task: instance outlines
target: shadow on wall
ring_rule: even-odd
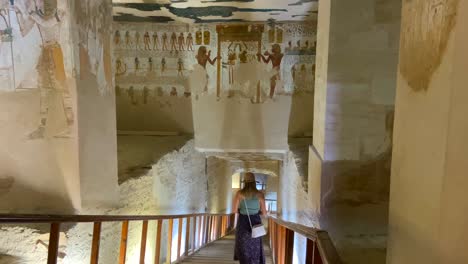
[[[139,98],[142,102],[137,101],[137,103],[132,102],[133,99],[123,95],[117,95],[116,99],[117,103],[117,126],[118,130],[142,131],[161,131],[189,133],[193,133],[192,98],[182,97],[159,96],[153,92],[150,92],[144,101],[141,92],[143,91],[137,90],[134,96]]]
[[[119,184],[120,184],[131,178],[137,178],[146,175],[151,169],[152,165],[156,164],[165,155],[182,148],[191,139],[191,136],[118,136],[118,166]]]
[[[307,91],[299,91],[293,93],[292,97],[291,110],[289,119],[289,123],[288,136],[293,137],[309,137],[313,135],[314,97],[314,93]],[[311,139],[310,145],[312,141]]]
[[[328,190],[324,195],[322,200],[325,206],[325,208],[334,204],[338,204],[342,203],[353,206],[357,206],[368,203],[373,203],[388,202],[389,198],[392,153],[393,137],[393,130],[394,110],[387,112],[385,120],[385,129],[387,135],[382,150],[377,156],[364,160],[352,161],[354,160],[342,160],[325,162],[323,166],[322,187],[323,190]]]
[[[9,255],[4,255],[0,254],[0,264],[19,264],[23,263],[23,260],[21,258]]]
[[[71,200],[66,198],[65,195],[55,194],[50,191],[40,191],[31,187],[15,181],[10,178],[0,179],[0,213],[12,213],[19,214],[30,213],[45,213],[68,214],[73,214],[75,211]]]

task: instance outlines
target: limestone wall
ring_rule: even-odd
[[[70,1],[60,1],[57,5],[57,18],[51,18],[52,27],[43,27],[45,17],[39,17],[35,22],[30,18],[35,14],[34,1],[15,1],[14,6],[8,1],[0,1],[0,8],[6,16],[6,25],[3,19],[0,23],[0,106],[0,184],[0,212],[59,212],[70,211],[81,206],[80,183],[78,168],[77,105],[77,93],[73,71],[73,59],[70,27],[72,12],[69,6]],[[45,41],[53,43],[45,46]],[[38,8],[43,9],[42,4]]]
[[[1,22],[0,95],[2,117],[0,121],[3,148],[0,152],[1,174],[2,201],[1,210],[30,212],[35,211],[62,212],[80,208],[82,203],[111,203],[117,200],[117,172],[115,106],[111,62],[110,30],[111,26],[111,1],[52,1],[44,4],[53,8],[46,11],[42,3],[36,7],[35,1],[24,0],[20,1],[2,1],[0,7],[8,19]],[[104,190],[100,186],[108,186]]]
[[[190,141],[178,151],[174,151],[166,155],[153,166],[152,171],[154,183],[153,184],[153,198],[157,201],[155,205],[159,212],[171,214],[184,214],[198,212],[205,212],[208,198],[211,193],[207,193],[209,177],[207,177],[205,170],[205,156],[195,150],[193,141]],[[228,182],[229,188],[231,182]]]
[[[112,5],[111,0],[74,0],[71,4],[73,12],[73,19],[71,24],[72,40],[74,44],[74,68],[76,76],[77,94],[77,116],[79,145],[80,175],[80,181],[83,204],[115,204],[118,199],[116,113],[112,58],[111,34],[112,28]],[[105,190],[101,186],[106,186]]]
[[[468,56],[466,50],[468,43],[467,19],[468,15],[468,1],[462,1],[404,1],[403,6],[401,52],[397,88],[395,128],[391,186],[389,242],[387,263],[450,263],[459,264],[468,262],[468,253],[464,244],[464,239],[468,234],[468,204],[466,199],[468,142],[468,125],[466,116],[468,95],[466,87],[467,80]]]
[[[312,120],[305,118],[301,111],[313,109],[312,101],[315,69],[315,24],[311,22],[299,22],[263,23],[212,23],[204,24],[115,22],[114,37],[118,123],[118,130],[163,131],[194,133],[194,122],[199,122],[197,113],[192,114],[192,105],[197,103],[199,96],[218,94],[218,71],[219,73],[219,95],[229,101],[238,102],[245,100],[244,104],[261,103],[268,101],[271,96],[285,96],[293,98],[293,113],[288,110],[292,107],[279,104],[272,104],[287,117],[291,117],[289,127],[289,135],[312,134]],[[277,44],[280,49],[279,66],[272,67],[271,62],[258,62],[257,54],[262,53],[266,60],[272,52],[271,47]],[[219,52],[220,58],[217,62],[219,36],[225,27],[229,36],[243,36],[243,40],[229,37],[221,42]],[[251,35],[251,30],[260,32],[258,36]],[[204,55],[211,59],[203,62]],[[276,81],[270,81],[274,75]],[[229,104],[225,107],[236,107]],[[286,122],[283,127],[288,127]]]
[[[229,161],[213,157],[209,157],[207,161],[208,175],[208,212],[213,213],[230,212],[232,208],[232,199],[233,195],[232,184],[232,175],[234,174],[230,167]]]
[[[316,166],[321,166],[322,180],[322,196],[328,192],[328,202],[341,201],[368,202],[388,199],[389,179],[389,166],[391,154],[393,119],[400,22],[400,4],[396,1],[376,0],[353,3],[346,1],[333,0],[320,2],[318,29],[317,60],[317,70],[314,121],[314,146],[322,162]]]
[[[204,151],[219,151],[234,152],[238,151],[255,152],[283,152],[288,149],[287,142],[288,131],[289,113],[291,105],[291,97],[287,96],[279,96],[275,102],[269,101],[262,104],[252,104],[250,100],[244,99],[237,101],[224,98],[219,100],[213,95],[208,96],[204,96],[193,102],[195,129],[195,137],[196,147]]]

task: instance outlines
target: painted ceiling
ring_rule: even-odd
[[[254,22],[265,21],[293,21],[316,20],[317,16],[318,4],[317,0],[113,0],[115,21],[138,22],[147,22],[170,23],[174,22],[189,23],[210,23],[250,21]]]

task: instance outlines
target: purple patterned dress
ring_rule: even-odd
[[[263,249],[262,238],[251,238],[251,229],[247,215],[239,214],[238,222],[236,230],[235,251],[234,256],[234,260],[238,260],[242,264],[265,264],[264,250]],[[254,215],[250,215],[251,221],[253,226],[261,224],[261,218],[259,213]]]

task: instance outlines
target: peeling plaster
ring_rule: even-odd
[[[450,34],[456,23],[457,9],[459,0],[414,0],[410,1],[406,0],[404,5],[403,12],[401,35],[400,60],[400,71],[413,91],[418,92],[427,90],[432,77],[440,65],[444,54],[446,50]]]

